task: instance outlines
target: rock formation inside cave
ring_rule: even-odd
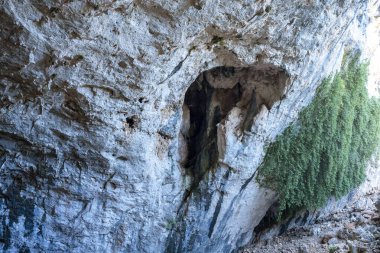
[[[230,111],[235,107],[240,108],[242,113],[240,128],[236,132],[241,133],[249,131],[253,124],[255,115],[265,106],[269,111],[275,102],[281,99],[284,93],[288,78],[286,72],[280,68],[268,64],[244,68],[226,67],[224,66],[211,69],[200,74],[190,86],[186,92],[183,107],[183,120],[180,135],[180,139],[184,140],[181,164],[186,174],[192,176],[194,180],[193,187],[196,186],[206,172],[216,167],[218,160],[220,151],[224,149],[223,143],[218,143],[218,125],[223,124]]]

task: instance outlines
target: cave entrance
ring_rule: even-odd
[[[272,65],[259,65],[257,66],[243,68],[229,67],[217,67],[200,74],[190,86],[186,92],[183,107],[183,116],[180,134],[180,145],[181,165],[184,169],[185,173],[193,178],[193,187],[198,185],[206,172],[216,167],[219,157],[218,150],[218,146],[223,144],[217,142],[218,126],[223,123],[230,111],[235,107],[240,108],[243,116],[238,131],[243,133],[250,130],[253,124],[255,115],[265,106],[269,111],[275,102],[281,99],[284,93],[285,87],[288,81],[288,76],[284,70]]]

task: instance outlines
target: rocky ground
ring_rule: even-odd
[[[312,224],[303,227],[291,229],[281,236],[273,238],[269,240],[261,241],[252,246],[245,249],[241,252],[248,253],[271,253],[276,252],[291,253],[350,252],[354,253],[373,252],[380,252],[380,192],[373,192],[364,196],[345,208],[326,217],[318,219]]]

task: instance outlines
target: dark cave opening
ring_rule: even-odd
[[[238,83],[231,88],[225,88],[223,89],[212,87],[206,78],[198,78],[190,87],[186,93],[185,98],[185,105],[188,109],[190,122],[186,138],[188,152],[186,162],[182,165],[191,170],[187,171],[196,179],[200,180],[205,172],[216,164],[218,156],[218,150],[216,137],[217,133],[217,125],[224,120],[229,111],[234,107],[241,98],[241,85]],[[213,69],[226,77],[234,72],[234,68]]]
[[[178,138],[178,156],[183,175],[188,188],[184,191],[183,199],[177,211],[177,218],[179,222],[176,229],[172,229],[168,239],[166,252],[180,252],[188,250],[183,244],[186,233],[187,220],[185,218],[189,209],[190,198],[197,202],[203,198],[207,204],[211,198],[207,183],[208,173],[216,171],[219,162],[223,160],[229,148],[225,138],[229,138],[226,131],[235,135],[237,141],[241,141],[245,134],[250,133],[255,121],[255,116],[264,109],[271,110],[275,102],[281,100],[284,96],[285,88],[289,82],[290,78],[284,69],[268,64],[262,64],[244,68],[232,67],[218,67],[205,71],[198,76],[186,91],[182,111],[182,122]],[[210,221],[207,235],[211,239],[223,201],[224,192],[220,192],[219,200],[215,207],[214,217]],[[227,170],[223,177],[223,181],[228,180],[231,171]],[[197,235],[193,233],[191,240],[195,240]],[[203,208],[209,209],[209,204]],[[206,182],[205,186],[200,182]]]
[[[252,242],[257,242],[268,236],[280,236],[286,232],[291,228],[295,226],[302,226],[308,223],[310,218],[313,214],[306,210],[302,210],[298,212],[291,210],[285,210],[281,219],[279,219],[279,208],[280,204],[277,200],[267,211],[265,215],[261,220],[258,225],[254,228]]]
[[[221,143],[218,143],[218,125],[223,124],[231,110],[237,106],[241,111],[243,116],[239,123],[240,128],[235,131],[242,133],[249,131],[254,123],[254,118],[264,106],[270,110],[275,102],[281,99],[289,78],[285,70],[269,64],[263,64],[244,68],[230,67],[217,67],[201,73],[186,91],[183,106],[183,116],[180,134],[180,163],[186,174],[193,178],[192,188],[196,187],[207,172],[216,168],[220,156],[219,152]]]

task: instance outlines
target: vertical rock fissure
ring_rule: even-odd
[[[223,190],[219,192],[220,196],[217,203],[214,214],[213,215],[209,229],[208,237],[211,238],[212,234],[214,230],[215,225],[219,215],[223,201],[224,196],[224,192]],[[228,180],[229,174],[230,176],[230,170],[227,170],[227,171],[223,177],[224,180]]]

